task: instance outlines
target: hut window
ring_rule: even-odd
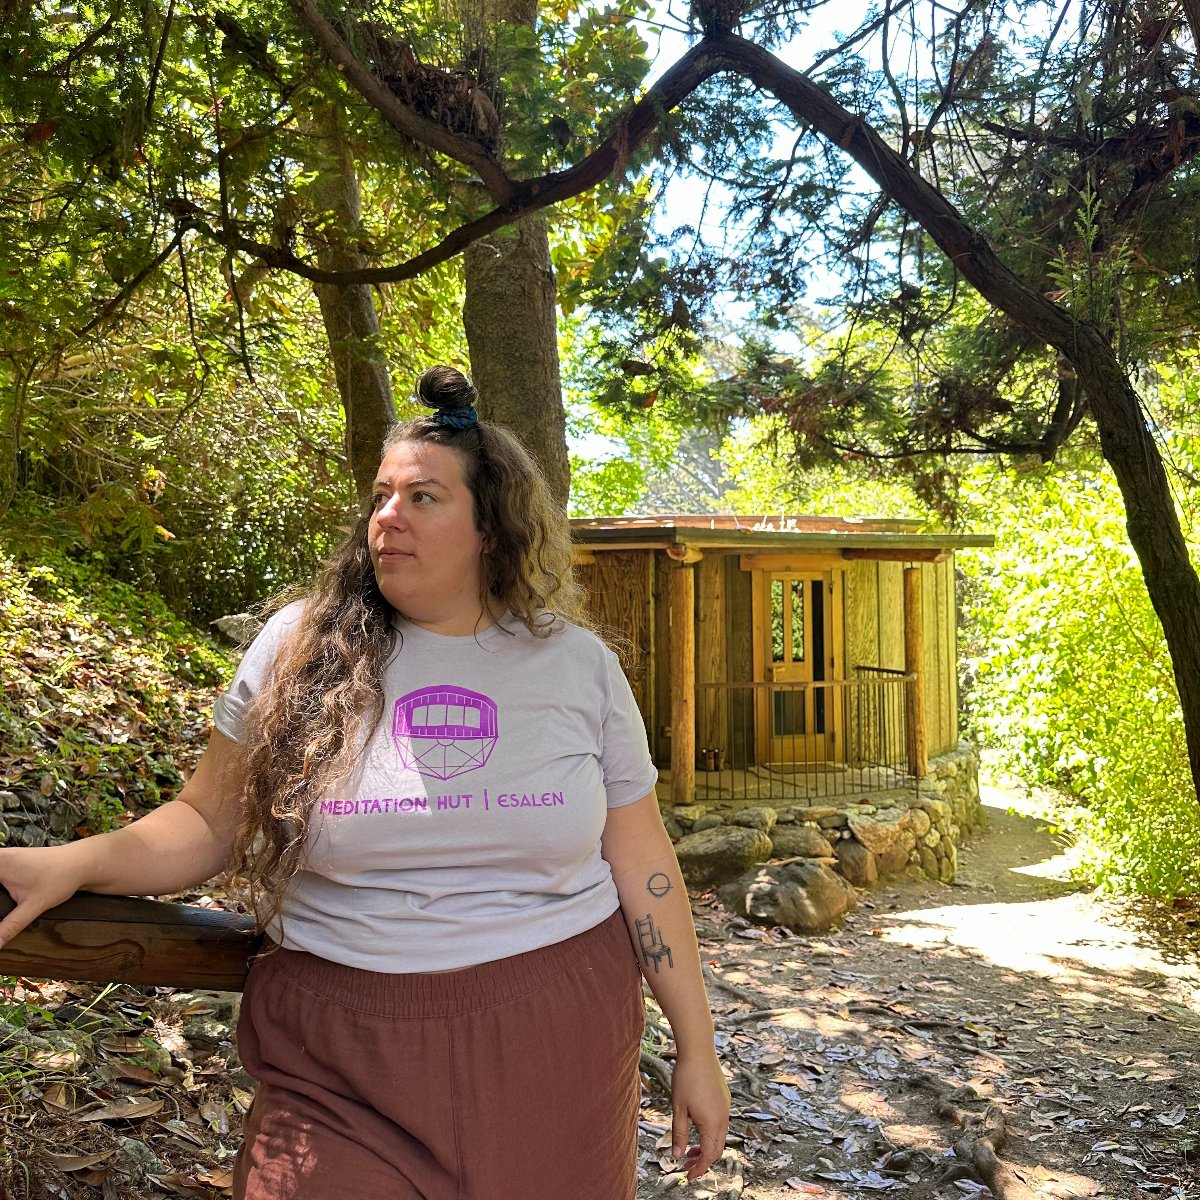
[[[784,580],[776,578],[771,580],[771,626],[772,648],[772,662],[781,663],[785,661],[784,652],[784,614],[783,610],[784,596]]]
[[[790,580],[791,600],[792,661],[804,661],[805,656],[804,609],[804,580],[794,578]]]
[[[776,578],[771,580],[771,616],[772,662],[777,664],[803,662],[806,658],[804,579],[794,578]]]

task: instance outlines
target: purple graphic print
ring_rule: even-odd
[[[460,687],[443,685],[420,689],[402,696],[395,703],[392,736],[395,748],[405,766],[437,779],[447,780],[482,767],[487,761],[497,741],[497,707],[489,697]]]

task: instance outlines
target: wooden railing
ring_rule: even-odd
[[[251,918],[214,909],[136,898],[80,894],[48,911],[0,949],[0,976],[20,976],[42,979],[113,982],[233,991],[242,990],[250,959],[259,946]],[[0,888],[0,917],[14,908],[11,898]]]
[[[758,775],[764,782],[752,790],[755,796],[845,795],[911,785],[917,777],[910,733],[912,706],[911,693],[918,684],[915,674],[878,667],[854,667],[857,678],[819,681],[714,683],[697,686],[698,763],[696,797],[747,785],[737,773]]]

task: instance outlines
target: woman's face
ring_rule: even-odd
[[[481,563],[482,537],[475,524],[473,498],[465,480],[466,459],[455,449],[427,442],[400,442],[382,459],[375,488],[368,533],[369,547],[379,588],[394,608],[417,625],[448,635],[466,635],[480,627],[482,567]],[[485,623],[491,623],[491,614],[484,613]]]

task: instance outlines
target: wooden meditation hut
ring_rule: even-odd
[[[576,519],[572,522],[577,566],[596,620],[628,643],[627,671],[661,772],[660,796],[682,806],[699,799],[755,804],[918,786],[932,759],[958,748],[957,627],[954,551],[992,545],[991,536],[921,532],[919,522],[808,517],[668,516]]]

